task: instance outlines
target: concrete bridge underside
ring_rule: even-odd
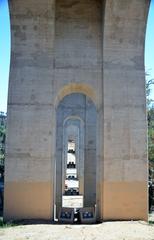
[[[145,29],[150,0],[62,0],[10,0],[11,28],[11,61],[8,104],[7,155],[5,169],[4,219],[53,219],[54,211],[55,183],[56,148],[56,113],[59,102],[66,96],[73,93],[82,93],[93,101],[97,110],[96,143],[97,148],[95,160],[96,168],[96,193],[97,219],[101,220],[132,219],[140,219],[147,220],[148,207],[147,192],[147,141],[144,54]],[[86,171],[90,173],[91,164],[87,165]],[[90,174],[85,175],[91,180]]]

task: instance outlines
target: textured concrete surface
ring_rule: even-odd
[[[62,205],[62,207],[81,208],[83,207],[83,196],[63,196]]]
[[[78,175],[77,175],[79,182],[79,194],[84,194],[84,206],[95,206],[96,202],[96,114],[96,108],[93,102],[89,98],[84,95],[80,93],[74,93],[65,97],[59,104],[57,110],[57,119],[56,154],[56,205],[58,210],[62,203],[62,194],[64,191],[64,184],[66,171],[65,166],[66,166],[67,158],[68,139],[74,139],[76,143],[76,148]]]
[[[51,182],[40,182],[36,181],[30,182],[23,182],[19,181],[17,182],[7,182],[5,186],[5,209],[7,209],[9,219],[32,219],[30,218],[37,219],[46,219],[46,220],[51,218],[52,209],[51,208],[51,202],[53,201],[52,196],[53,198],[51,186]]]
[[[40,206],[40,217],[49,218],[53,216],[53,208],[51,205],[53,197],[53,178],[52,169],[54,169],[52,138],[55,126],[53,115],[53,54],[54,32],[54,1],[50,0],[41,1],[43,0],[35,1],[14,0],[9,2],[11,17],[11,33],[12,41],[10,79],[9,85],[8,108],[8,131],[6,148],[7,156],[5,170],[5,195],[4,214],[5,218],[21,218],[25,217],[32,218],[39,217],[39,212],[37,206]],[[40,199],[42,188],[42,184],[46,185],[46,182],[48,186],[44,188],[43,193],[46,196],[44,200]],[[29,210],[30,206],[33,211]]]
[[[86,201],[95,202],[89,193],[91,186],[96,191],[97,218],[106,220],[111,219],[136,219],[140,218],[147,220],[147,143],[146,120],[145,84],[144,63],[144,46],[146,22],[150,0],[108,0],[104,1],[98,0],[38,0],[36,5],[36,0],[11,0],[10,4],[12,45],[11,52],[11,62],[8,103],[7,152],[5,171],[5,194],[4,215],[5,219],[20,218],[40,218],[37,206],[41,207],[40,217],[52,219],[55,200],[56,184],[55,167],[57,159],[56,154],[56,144],[57,128],[56,116],[59,103],[68,95],[75,93],[81,93],[92,100],[96,108],[97,115],[96,128],[96,140],[94,144],[96,148],[96,154],[92,153],[91,141],[92,123],[84,128],[86,143],[84,147],[87,162],[87,153],[94,160],[93,165],[89,164],[84,183],[86,182],[85,196],[88,196]],[[42,189],[43,184],[47,186],[42,190],[47,200],[40,199],[41,193],[38,189]],[[96,174],[96,186],[92,178],[94,165]],[[88,118],[93,120],[93,112],[89,109]],[[59,168],[58,175],[60,179],[63,174]],[[32,211],[28,211],[30,203]],[[60,185],[59,190],[60,195],[62,187]]]
[[[129,211],[136,213],[136,217],[140,217],[137,212],[144,216],[143,219],[147,219],[147,191],[146,187],[147,175],[147,142],[146,113],[144,70],[144,42],[146,23],[146,19],[148,7],[148,1],[132,1],[118,1],[110,0],[106,2],[105,8],[104,29],[103,54],[103,58],[104,62],[103,67],[104,118],[104,149],[104,172],[102,184],[106,184],[110,185],[110,182],[119,182],[128,184],[128,190],[125,185],[122,195],[124,196],[119,199],[119,205],[123,205],[123,200],[126,196],[130,200],[129,205],[125,203],[126,216],[129,216]],[[105,219],[111,218],[113,212],[117,210],[117,204],[113,204],[111,209],[104,206],[105,212]],[[103,188],[102,204],[107,195],[107,199],[112,199],[112,193],[107,187]],[[138,194],[138,188],[134,189],[135,184],[143,184],[145,181],[142,194]],[[116,195],[121,195],[121,190],[117,187]],[[144,206],[141,211],[140,204]],[[131,201],[133,195],[134,203]],[[121,210],[121,217],[123,215]]]

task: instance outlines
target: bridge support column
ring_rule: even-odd
[[[53,187],[54,165],[54,144],[51,137],[54,133],[55,126],[53,104],[53,49],[54,45],[55,11],[55,0],[25,0],[14,0],[9,2],[11,18],[11,37],[12,37],[10,78],[8,104],[8,121],[7,148],[6,150],[7,154],[5,168],[5,188],[4,219],[25,219],[32,218],[53,219]]]
[[[103,52],[103,83],[104,113],[104,164],[103,169],[104,173],[103,178],[102,218],[105,220],[114,219],[142,219],[147,220],[148,209],[147,186],[147,136],[146,113],[145,82],[144,59],[144,47],[146,24],[147,15],[148,13],[149,1],[143,0],[120,0],[116,1],[112,0],[107,0],[105,6]]]

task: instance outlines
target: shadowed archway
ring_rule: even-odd
[[[79,184],[78,191],[77,195],[83,196],[83,206],[88,207],[94,207],[96,203],[96,127],[97,117],[96,108],[94,104],[90,98],[85,95],[81,93],[72,93],[72,94],[65,96],[60,102],[57,108],[56,120],[57,124],[56,131],[56,182],[55,186],[56,190],[55,203],[56,201],[57,214],[59,209],[63,205],[62,200],[63,196],[73,194],[67,194],[65,188],[65,182],[68,178],[68,173],[67,175],[68,167],[67,155],[71,149],[68,149],[68,142],[74,142],[75,145],[74,152],[76,159],[75,166],[76,164],[76,170],[75,177]],[[74,187],[68,187],[69,191]]]

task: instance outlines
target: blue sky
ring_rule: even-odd
[[[0,0],[0,111],[2,111],[6,112],[7,106],[7,101],[8,83],[9,73],[10,53],[10,27],[9,29],[10,24],[9,20],[8,7],[7,0]],[[154,0],[151,0],[151,4],[149,14],[147,28],[145,54],[145,63],[146,71],[150,74],[150,78],[154,78]],[[154,99],[154,88],[153,86],[151,93],[151,98]]]
[[[149,13],[147,27],[146,34],[145,51],[145,66],[147,73],[151,74],[150,75],[150,78],[154,78],[154,0],[151,0],[151,4]],[[154,101],[154,85],[152,88],[151,95],[151,97]]]
[[[10,30],[9,28],[10,24],[9,20],[8,9],[7,0],[0,0],[0,111],[2,111],[6,112],[7,106],[6,108],[7,102],[8,83],[9,72],[10,54]]]

